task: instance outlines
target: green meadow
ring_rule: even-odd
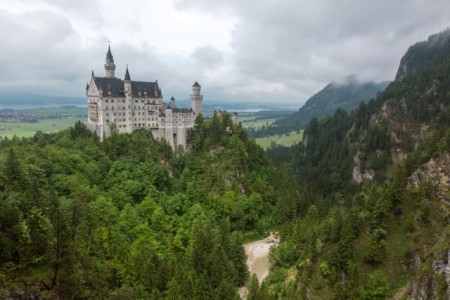
[[[278,135],[268,136],[260,138],[255,138],[256,143],[265,149],[269,148],[272,142],[274,142],[281,145],[289,147],[301,141],[303,137],[303,130],[298,133],[296,131],[292,131],[290,134],[286,135]]]
[[[293,131],[288,134],[280,135],[275,135],[258,138],[255,138],[256,143],[265,149],[269,148],[272,142],[285,146],[290,146],[301,141],[303,137],[303,130],[298,133],[295,131]],[[272,124],[278,118],[266,118],[264,119],[255,117],[255,116],[250,115],[248,116],[242,116],[244,117],[239,116],[239,121],[242,123],[243,127],[248,128],[252,127],[259,130],[262,126],[267,126]]]
[[[239,122],[241,122],[243,126],[243,127],[247,128],[252,127],[256,129],[260,129],[263,125],[265,126],[270,125],[277,119],[275,118],[269,118],[265,119],[257,118],[254,116],[239,116]]]
[[[12,138],[13,136],[22,137],[30,137],[34,135],[37,131],[41,131],[47,133],[56,132],[74,125],[76,121],[80,120],[81,122],[85,122],[85,118],[65,118],[63,119],[41,119],[36,123],[22,122],[12,123],[0,122],[0,128],[8,128],[11,130],[0,130],[0,139],[5,137]]]

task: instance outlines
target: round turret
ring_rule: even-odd
[[[193,86],[192,85],[193,93],[190,98],[191,98],[191,107],[195,114],[197,115],[201,113],[202,111],[202,105],[203,95],[200,94],[201,88],[201,87],[198,82],[195,82]]]

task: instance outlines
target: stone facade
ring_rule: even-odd
[[[169,104],[164,103],[162,93],[157,81],[153,82],[136,81],[132,80],[127,66],[124,80],[115,77],[115,66],[110,47],[108,48],[105,65],[105,77],[96,77],[93,72],[90,80],[86,87],[86,93],[88,105],[88,119],[86,123],[87,128],[97,134],[101,140],[111,135],[112,130],[122,133],[129,133],[136,129],[143,128],[150,130],[154,138],[167,141],[175,151],[179,145],[185,148],[189,129],[193,128],[196,116],[202,112],[203,95],[201,95],[201,87],[196,81],[192,88],[193,92],[191,96],[191,108],[177,108],[173,96]]]

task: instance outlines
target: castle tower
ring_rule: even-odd
[[[128,64],[126,67],[126,71],[124,79],[124,88],[125,92],[126,92],[130,91],[131,93],[131,80],[128,68]]]
[[[113,57],[111,51],[110,46],[108,46],[108,49],[106,57],[105,65],[104,65],[106,73],[105,77],[110,78],[115,78],[115,71],[116,67],[114,63]]]
[[[191,100],[191,107],[195,114],[197,115],[201,113],[202,111],[202,105],[203,95],[200,94],[201,88],[201,86],[197,83],[199,82],[195,82],[192,88],[193,90],[193,94],[190,96]]]
[[[173,110],[175,107],[175,98],[172,96],[170,100],[170,105]]]
[[[232,116],[232,123],[236,125],[238,124],[238,113],[236,112],[234,112]]]

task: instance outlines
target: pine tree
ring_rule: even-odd
[[[247,300],[259,300],[259,284],[257,276],[254,274],[253,274],[250,281],[249,287],[248,289]]]

